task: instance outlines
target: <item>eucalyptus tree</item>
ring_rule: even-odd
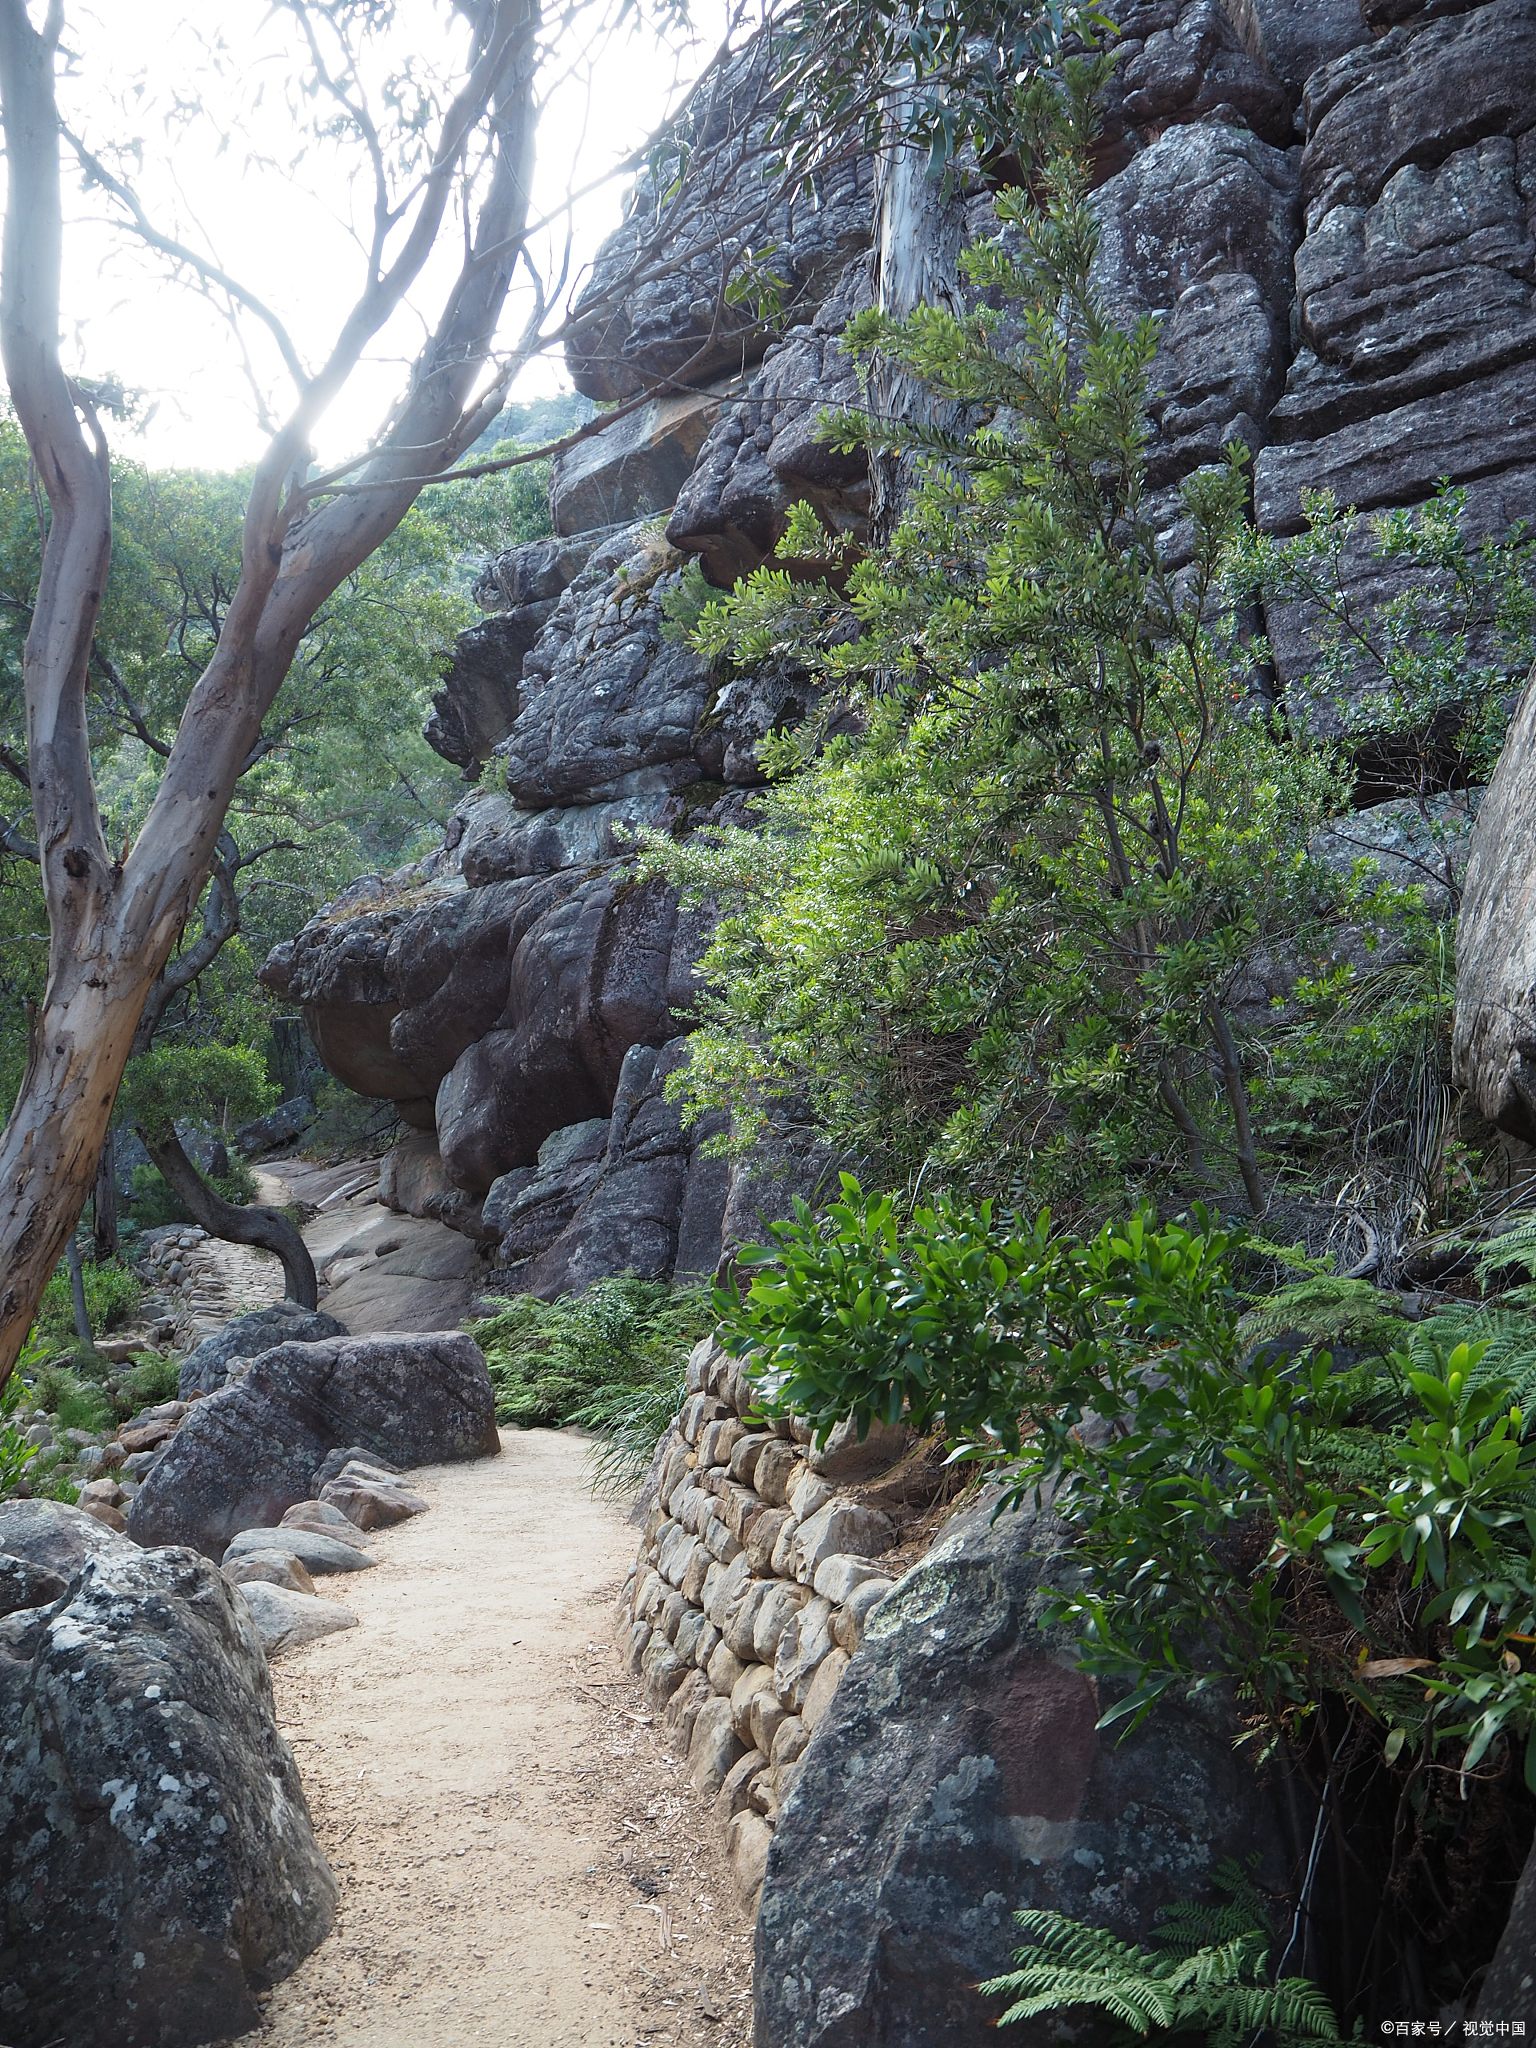
[[[0,92],[8,175],[0,298],[0,353],[38,484],[38,521],[46,530],[22,664],[26,719],[25,777],[48,930],[47,982],[34,1008],[25,1073],[0,1143],[0,1384],[12,1367],[43,1289],[82,1209],[143,1011],[219,865],[230,800],[316,614],[404,521],[425,486],[503,465],[458,462],[494,419],[527,358],[561,338],[570,296],[570,243],[532,214],[531,183],[539,107],[554,83],[633,11],[624,0],[443,0],[452,61],[409,47],[394,0],[279,0],[263,19],[287,23],[326,148],[351,152],[372,192],[356,294],[317,363],[308,362],[270,303],[200,244],[157,222],[124,160],[65,127],[56,88],[64,64],[65,0],[0,0]],[[236,564],[206,661],[189,692],[141,819],[128,843],[109,842],[93,770],[87,701],[113,543],[112,466],[104,411],[62,361],[63,176],[71,158],[126,232],[282,359],[288,387],[245,491]],[[313,437],[402,309],[431,299],[425,335],[383,429],[355,460],[315,473]],[[665,268],[671,191],[663,199],[617,292]],[[510,340],[499,333],[519,269],[527,317]],[[536,249],[553,244],[554,274],[539,269]]]

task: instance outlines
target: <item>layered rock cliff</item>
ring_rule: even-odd
[[[783,250],[787,310],[779,326],[711,319],[707,272],[723,218],[761,178],[761,105],[732,72],[695,103],[693,146],[715,165],[700,204],[664,206],[646,183],[598,263],[569,369],[589,395],[625,400],[654,380],[658,395],[556,463],[551,499],[557,536],[492,562],[476,590],[488,617],[462,637],[427,736],[473,778],[439,855],[408,874],[358,884],[267,963],[266,982],[301,1006],[327,1064],[355,1089],[393,1099],[422,1134],[400,1194],[496,1244],[503,1281],[553,1292],[611,1270],[703,1272],[752,1217],[745,1172],[708,1159],[663,1090],[684,1054],[704,925],[656,883],[637,884],[625,835],[642,824],[685,833],[701,820],[740,816],[758,777],[756,742],[805,707],[783,678],[719,689],[703,663],[663,632],[662,602],[692,558],[720,586],[764,560],[799,497],[854,539],[889,517],[895,480],[818,443],[816,412],[858,396],[836,336],[869,298],[899,313],[922,299],[959,301],[958,250],[993,222],[981,181],[945,199],[909,159],[831,165],[817,200],[786,201],[764,183],[758,210]],[[1426,501],[1442,478],[1466,486],[1472,535],[1497,532],[1536,509],[1536,0],[1419,8],[1404,0],[1120,0],[1123,45],[1102,146],[1098,285],[1115,315],[1158,319],[1150,480],[1176,525],[1175,486],[1236,436],[1253,451],[1253,515],[1267,533],[1297,532],[1312,490],[1367,514]],[[1294,722],[1325,727],[1338,713],[1306,690],[1311,621],[1303,605],[1273,605],[1265,619],[1277,690]],[[1344,555],[1351,598],[1377,601],[1409,572],[1375,559],[1363,516]],[[876,375],[873,402],[912,406],[916,394]],[[638,251],[648,259],[641,284],[619,288]],[[1396,793],[1383,769],[1366,794]]]

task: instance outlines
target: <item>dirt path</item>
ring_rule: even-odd
[[[295,1746],[320,1837],[343,1889],[336,1931],[268,2002],[263,2039],[295,2047],[320,2041],[356,2048],[555,2048],[656,2048],[704,2041],[739,2048],[750,2036],[749,1935],[706,1820],[663,1749],[638,1687],[620,1676],[612,1645],[613,1604],[636,1538],[618,1510],[592,1500],[583,1477],[584,1442],[572,1432],[505,1432],[503,1457],[412,1474],[432,1511],[374,1538],[379,1566],[336,1589],[363,1624],[283,1657],[272,1668],[281,1727]]]

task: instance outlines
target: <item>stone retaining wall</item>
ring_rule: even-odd
[[[937,1489],[931,1465],[907,1429],[875,1427],[862,1443],[846,1424],[815,1449],[802,1425],[749,1428],[752,1389],[743,1366],[710,1337],[690,1357],[685,1405],[658,1450],[642,1543],[620,1599],[620,1648],[630,1670],[641,1675],[699,1794],[711,1797],[742,1903],[755,1912],[776,1819],[795,1782],[811,1733],[825,1715],[870,1614],[894,1583],[880,1559],[896,1547],[912,1504],[926,1506]]]

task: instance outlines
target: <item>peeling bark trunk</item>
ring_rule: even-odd
[[[329,596],[394,530],[419,495],[421,478],[454,461],[484,424],[475,398],[527,226],[539,24],[538,0],[489,0],[461,9],[476,25],[473,68],[441,122],[433,157],[410,195],[416,213],[388,264],[381,256],[324,366],[311,378],[253,474],[242,534],[240,575],[213,658],[192,690],[155,799],[132,852],[119,862],[105,843],[92,775],[85,707],[89,657],[111,550],[108,447],[88,401],[65,380],[58,354],[62,220],[54,67],[64,8],[54,0],[41,33],[32,27],[25,0],[0,0],[0,97],[8,175],[0,327],[6,377],[52,515],[23,665],[40,870],[50,918],[50,967],[21,1090],[0,1143],[0,1387],[9,1375],[45,1286],[88,1198],[121,1077],[147,997],[203,890],[235,783],[311,619]],[[380,451],[360,473],[366,492],[309,505],[302,490],[313,429],[425,267],[460,188],[466,153],[489,143],[494,152],[463,264]]]
[[[1478,815],[1472,838],[1457,929],[1457,988],[1452,1057],[1454,1083],[1469,1093],[1485,1120],[1525,1142],[1536,1143],[1536,672],[1533,668]]]
[[[275,1253],[284,1266],[286,1298],[311,1311],[317,1306],[318,1282],[312,1259],[297,1228],[278,1211],[257,1205],[237,1206],[226,1202],[204,1179],[174,1134],[163,1140],[153,1140],[141,1128],[140,1135],[153,1162],[193,1218],[208,1234],[227,1241],[255,1246]]]
[[[93,1188],[93,1241],[96,1260],[101,1261],[115,1257],[119,1247],[119,1225],[115,1134],[110,1125],[104,1139]]]

